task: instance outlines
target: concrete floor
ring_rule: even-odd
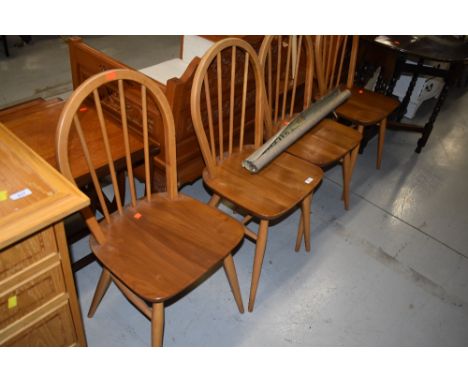
[[[464,149],[468,144],[468,93],[462,89],[452,89],[436,123],[432,136],[421,154],[414,154],[418,134],[388,131],[385,144],[382,170],[375,170],[376,142],[371,140],[363,155],[359,155],[351,187],[351,209],[346,213],[341,204],[341,168],[336,167],[328,171],[314,198],[312,209],[312,251],[295,253],[293,249],[299,215],[297,211],[271,228],[254,312],[241,315],[236,308],[223,271],[219,271],[197,288],[166,309],[165,346],[468,346],[468,340],[468,153]],[[0,107],[39,95],[50,96],[65,94],[71,89],[65,45],[59,38],[40,38],[28,47],[12,48],[12,58],[6,59],[0,55]],[[85,317],[101,267],[95,263],[75,274],[89,346],[147,346],[150,342],[150,323],[112,285],[92,320]],[[120,37],[88,37],[87,41],[133,67],[140,68],[177,56],[179,47],[176,37]],[[254,245],[247,239],[234,256],[245,306],[248,300]],[[183,192],[205,201],[210,197],[199,181],[183,188]],[[79,258],[88,245],[84,240],[73,247],[73,257]],[[422,107],[414,120],[421,122],[428,118],[430,104]]]

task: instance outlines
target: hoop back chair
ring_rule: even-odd
[[[268,104],[265,108],[270,111],[271,118],[265,118],[267,131],[275,132],[284,120],[289,120],[297,113],[311,106],[317,88],[314,84],[316,69],[314,62],[314,47],[310,36],[266,36],[260,49],[259,58],[264,71]],[[349,209],[349,199],[350,167],[352,155],[356,155],[361,137],[360,133],[329,118],[325,118],[295,143],[288,148],[287,152],[323,168],[341,162],[343,170],[343,196],[345,208]],[[302,224],[300,224],[296,251],[300,248],[301,240]]]
[[[315,52],[319,87],[321,95],[340,85],[351,91],[351,97],[335,110],[338,116],[354,124],[359,132],[363,133],[365,127],[378,124],[379,128],[376,168],[380,170],[382,159],[384,142],[388,116],[398,107],[399,103],[395,98],[353,86],[356,68],[356,63],[359,46],[359,36],[315,36]],[[355,157],[351,166],[354,168],[355,162]]]
[[[264,94],[263,73],[254,49],[246,42],[237,38],[228,38],[215,44],[205,53],[197,69],[193,83],[191,97],[191,109],[194,126],[206,166],[203,175],[204,182],[214,192],[209,204],[216,207],[223,198],[246,212],[243,222],[246,236],[256,241],[256,245],[248,309],[253,311],[265,250],[270,220],[277,219],[300,204],[303,211],[305,231],[310,232],[310,201],[314,190],[322,178],[321,169],[287,153],[283,153],[257,174],[251,174],[241,166],[242,161],[263,143]],[[259,228],[256,234],[245,226],[254,218],[259,219]],[[252,124],[245,124],[246,116],[250,112],[254,116]],[[306,240],[306,248],[310,251],[310,241]]]
[[[103,268],[88,315],[93,316],[111,281],[115,284],[131,302],[151,320],[153,346],[161,346],[163,341],[164,315],[164,304],[193,287],[223,263],[239,311],[244,312],[235,267],[230,251],[243,239],[243,228],[241,224],[220,211],[179,193],[177,185],[174,121],[166,98],[155,82],[137,71],[118,69],[100,73],[83,82],[73,93],[67,102],[58,122],[56,145],[58,162],[61,171],[71,182],[75,182],[68,157],[70,150],[82,150],[104,219],[99,223],[90,208],[83,209],[82,213],[91,232],[90,244],[93,251],[101,263]],[[111,88],[115,90],[120,101],[121,121],[121,141],[125,149],[125,159],[130,197],[127,204],[119,197],[120,193],[113,153],[114,146],[109,143],[108,124],[102,108],[102,96]],[[147,113],[148,99],[159,110],[164,128],[167,192],[155,194],[151,192],[150,151],[151,138],[149,133]],[[131,153],[131,142],[134,138],[129,131],[127,118],[126,95],[129,89],[139,90],[141,95],[141,130],[139,134],[143,142],[145,178],[145,196],[138,198]],[[99,170],[95,168],[95,155],[99,152],[105,152],[108,170],[116,199],[117,211],[110,213],[106,203]],[[96,142],[91,146],[82,126],[83,114],[97,112],[102,136],[98,147]],[[78,135],[80,144],[69,148],[72,135]]]

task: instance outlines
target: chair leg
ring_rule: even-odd
[[[307,252],[310,252],[310,215],[312,198],[313,194],[311,194],[304,199],[301,204],[301,216],[299,222],[298,231],[296,241],[295,250],[297,253],[300,249],[303,236],[304,238],[305,248]]]
[[[384,142],[387,124],[387,117],[380,122],[379,131],[378,149],[377,158],[376,168],[380,170],[382,158]]]
[[[301,214],[298,226],[298,230],[297,235],[295,247],[295,252],[298,252],[300,249],[304,232],[303,218],[302,216],[303,212],[301,208]]]
[[[304,233],[304,240],[306,252],[310,252],[311,245],[310,244],[310,223],[311,209],[312,197],[312,193],[306,197],[302,202],[303,219]]]
[[[213,194],[208,204],[209,206],[213,207],[217,207],[220,202],[221,199],[219,195],[215,194]]]
[[[162,347],[163,343],[164,323],[164,303],[153,303],[152,308],[152,316],[151,320],[152,334],[152,346]]]
[[[244,313],[244,309],[238,279],[236,270],[232,255],[230,254],[223,260],[223,266],[226,274],[234,297],[240,313]]]
[[[88,313],[88,317],[91,318],[93,317],[98,306],[109,286],[111,281],[111,275],[109,271],[105,268],[103,268],[101,274],[100,278],[97,285],[91,305]]]
[[[349,193],[350,175],[351,159],[351,155],[352,154],[348,153],[343,157],[342,165],[343,177],[343,196],[344,206],[346,210],[349,210]]]
[[[252,278],[250,292],[248,310],[250,312],[252,312],[254,307],[255,299],[259,281],[262,266],[266,245],[268,233],[268,227],[269,223],[268,220],[261,220],[258,235],[256,246],[255,255],[253,266]]]
[[[358,145],[351,151],[350,156],[350,172],[349,177],[351,180],[353,174],[359,151],[359,149],[360,145]]]
[[[351,161],[350,180],[355,167],[355,166],[357,159],[357,158],[361,144],[359,144],[352,150],[351,155]],[[364,126],[362,125],[358,125],[357,128],[358,132],[362,133],[360,134],[362,135],[364,130]]]

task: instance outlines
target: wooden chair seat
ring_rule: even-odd
[[[306,160],[320,167],[325,167],[335,163],[342,158],[352,150],[359,145],[362,135],[357,131],[349,127],[345,126],[330,119],[324,119],[312,130],[306,134],[294,144],[288,148],[287,152],[291,154]]]
[[[390,97],[364,89],[356,87],[351,87],[351,97],[343,104],[336,109],[337,114],[341,117],[354,123],[365,126],[379,123],[384,119],[398,107],[399,103],[397,99]]]
[[[254,147],[245,147],[242,152],[234,154],[223,162],[218,168],[216,178],[210,178],[206,169],[203,174],[204,181],[215,193],[237,205],[251,214],[266,220],[276,219],[301,202],[304,198],[314,190],[322,179],[323,173],[320,168],[285,152],[256,174],[251,174],[241,166],[242,161],[254,151]],[[309,177],[313,179],[310,183],[304,183]],[[266,192],[258,192],[262,189]]]
[[[101,246],[92,237],[91,246],[98,259],[129,288],[146,300],[152,302],[162,302],[184,291],[222,263],[223,260],[242,239],[244,234],[242,225],[222,212],[191,198],[179,194],[180,200],[170,200],[163,195],[154,194],[151,201],[139,200],[135,208],[126,208],[123,215],[116,213],[112,215],[110,225],[103,221],[100,225],[107,241]]]

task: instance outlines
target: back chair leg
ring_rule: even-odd
[[[360,144],[359,144],[352,150],[351,155],[351,161],[349,178],[351,179],[352,175],[354,171],[355,166],[360,147]],[[357,131],[361,133],[362,136],[364,130],[364,126],[362,125],[358,125],[357,127]]]
[[[152,325],[152,346],[162,347],[163,343],[164,323],[164,303],[153,303],[152,308],[151,327]]]
[[[230,253],[223,261],[223,266],[226,274],[233,294],[240,313],[244,313],[244,309],[240,289],[237,274],[234,263],[233,258]]]
[[[105,268],[103,268],[101,274],[100,278],[98,282],[90,308],[88,313],[88,317],[91,318],[93,317],[99,304],[101,301],[109,286],[111,281],[111,275],[109,271]]]
[[[387,123],[387,117],[380,122],[379,131],[378,149],[377,158],[376,168],[380,170],[382,158],[383,153],[383,149],[386,131]]]
[[[248,311],[252,312],[254,307],[255,299],[259,281],[267,240],[268,232],[269,220],[261,220],[258,235],[256,246],[255,255],[253,266],[251,286],[249,300]]]
[[[219,195],[215,194],[213,194],[208,204],[209,206],[213,207],[217,207],[220,202],[221,199]]]
[[[351,161],[351,157],[350,153],[347,153],[343,158],[342,164],[343,178],[343,194],[344,206],[346,210],[349,210],[349,191],[350,179]]]

